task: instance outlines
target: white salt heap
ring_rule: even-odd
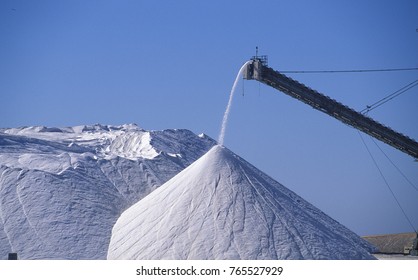
[[[129,207],[171,178],[208,151],[217,142],[204,135],[198,136],[187,130],[146,131],[135,125],[110,126],[97,124],[92,126],[82,126],[55,128],[47,127],[28,127],[5,129],[0,129],[0,260],[6,259],[9,252],[16,252],[19,259],[106,259],[112,227],[122,212]]]
[[[113,227],[107,259],[296,259],[374,259],[370,252],[373,248],[358,236],[291,191],[269,177],[238,156],[222,146],[215,146],[206,154],[184,170],[124,212]]]

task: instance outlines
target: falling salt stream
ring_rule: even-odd
[[[243,64],[238,73],[235,80],[231,90],[229,99],[226,110],[224,114],[220,134],[218,140],[218,144],[223,146],[225,134],[229,114],[232,103],[234,93],[239,80],[245,68],[252,61],[247,61],[247,62]]]

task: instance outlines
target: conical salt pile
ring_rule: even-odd
[[[358,236],[291,191],[269,177],[241,158],[222,146],[215,146],[206,154],[162,186],[124,212],[114,226],[107,259],[296,259],[374,259],[370,252],[373,248]]]

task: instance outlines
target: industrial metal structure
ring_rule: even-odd
[[[251,61],[244,70],[243,77],[248,80],[257,80],[309,105],[316,109],[321,111],[335,118],[340,121],[366,133],[375,138],[394,147],[395,148],[417,159],[418,159],[418,143],[413,139],[395,131],[388,127],[383,125],[367,116],[360,113],[334,100],[329,97],[314,90],[301,83],[286,76],[268,67],[267,62],[267,56],[257,56],[252,57]]]

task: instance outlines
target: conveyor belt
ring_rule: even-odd
[[[307,104],[314,108],[323,112],[357,129],[362,131],[379,140],[390,145],[399,150],[417,159],[418,159],[418,144],[415,140],[395,131],[392,129],[334,100],[327,96],[316,91],[297,81],[290,78],[271,68],[267,67],[265,57],[254,57],[251,64],[249,64],[244,72],[244,78],[257,80],[282,92]]]

